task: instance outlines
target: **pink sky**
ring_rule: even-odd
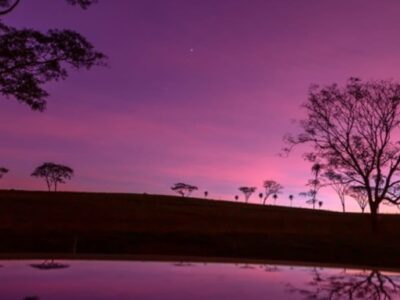
[[[48,108],[44,113],[33,112],[11,99],[2,99],[0,114],[1,163],[12,171],[0,181],[1,188],[44,189],[44,183],[29,176],[35,166],[45,161],[52,161],[70,165],[77,171],[74,179],[62,188],[66,190],[163,193],[168,194],[173,183],[182,181],[200,186],[199,197],[206,189],[214,199],[232,199],[241,185],[253,185],[260,188],[264,179],[275,179],[286,187],[280,201],[287,205],[287,196],[294,193],[297,206],[306,206],[299,196],[309,176],[309,165],[302,160],[300,149],[289,158],[281,158],[277,155],[283,146],[282,138],[285,133],[296,131],[296,126],[290,121],[302,116],[301,103],[306,100],[308,87],[313,83],[343,83],[350,75],[367,79],[400,79],[400,42],[398,38],[400,3],[396,1],[320,0],[298,1],[291,0],[261,1],[195,1],[103,0],[86,11],[68,5],[62,0],[23,1],[15,12],[4,18],[5,22],[19,27],[30,26],[38,29],[63,28],[74,29],[82,33],[100,50],[109,56],[109,67],[71,73],[68,80],[47,85],[49,91]],[[339,202],[329,190],[322,192],[326,208],[339,210]]]

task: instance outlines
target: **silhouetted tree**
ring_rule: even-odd
[[[10,171],[6,168],[2,167],[0,167],[0,179],[7,173]]]
[[[283,186],[273,180],[265,180],[263,184],[263,186],[265,189],[263,204],[265,205],[266,201],[267,201],[268,197],[272,195],[281,193]]]
[[[37,167],[31,175],[31,176],[44,178],[47,185],[49,192],[53,186],[54,191],[57,191],[57,186],[61,183],[65,183],[65,180],[70,180],[74,174],[73,169],[67,166],[50,162],[46,162],[41,165]]]
[[[245,198],[245,202],[247,203],[251,195],[256,191],[256,187],[247,187],[243,186],[245,187],[240,187],[239,190],[243,193]]]
[[[334,84],[326,87],[312,86],[310,90],[308,100],[303,106],[306,111],[306,118],[300,122],[302,132],[295,136],[285,136],[288,144],[287,151],[299,144],[311,144],[313,148],[313,155],[325,163],[328,169],[342,178],[342,181],[352,185],[360,185],[365,187],[372,218],[372,223],[376,228],[378,210],[381,203],[387,201],[395,205],[400,204],[400,146],[398,142],[400,122],[400,84],[390,81],[372,81],[364,82],[357,78],[350,78],[345,87],[341,88]]]
[[[235,197],[235,201],[238,201],[239,197],[238,195],[235,195],[234,199]]]
[[[317,199],[317,195],[322,186],[321,182],[321,178],[320,178],[323,165],[318,162],[314,162],[314,163],[311,169],[313,175],[312,179],[308,181],[307,185],[310,189],[306,192],[299,193],[301,194],[299,195],[304,196],[310,198],[305,202],[308,204],[312,204],[314,210],[318,201]]]
[[[351,186],[349,189],[349,194],[357,203],[361,209],[362,213],[364,213],[366,208],[368,204],[368,195],[366,189],[362,186]]]
[[[2,19],[0,19],[0,93],[6,97],[14,97],[20,102],[27,104],[31,109],[42,111],[46,108],[46,99],[49,94],[43,87],[44,83],[65,79],[68,75],[68,70],[67,66],[77,69],[85,68],[89,70],[92,66],[105,64],[105,55],[95,50],[93,46],[80,34],[71,30],[64,30],[52,29],[45,33],[40,31],[28,28],[18,29],[4,24]],[[0,0],[0,17],[9,14],[20,4],[20,0]],[[67,0],[68,4],[77,5],[85,9],[95,1],[93,0]]]
[[[294,197],[291,193],[289,196],[290,204],[291,208],[292,206],[292,204]]]
[[[276,201],[278,197],[278,195],[277,194],[273,194],[273,196],[272,196],[274,201],[274,205],[276,205]]]
[[[259,193],[259,195],[258,195],[260,199],[260,201],[262,201],[263,195],[263,193]]]
[[[331,186],[338,196],[341,203],[343,213],[344,211],[345,213],[345,204],[346,196],[348,195],[349,191],[349,183],[345,182],[342,181],[342,177],[337,174],[333,172],[327,171],[324,175],[324,177],[328,179],[329,181],[328,185]]]
[[[318,205],[320,209],[321,208],[323,204],[323,201],[318,201]]]
[[[204,191],[204,197],[207,198],[208,196],[208,191]]]
[[[187,196],[188,196],[194,191],[199,189],[197,188],[199,187],[184,183],[175,183],[171,188],[171,189],[179,194],[184,197]]]

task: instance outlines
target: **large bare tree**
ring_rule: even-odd
[[[350,78],[343,88],[335,84],[322,87],[314,84],[310,89],[307,102],[303,106],[306,112],[306,117],[300,122],[301,132],[296,135],[287,135],[286,140],[288,144],[287,151],[299,144],[310,144],[312,148],[312,154],[324,163],[329,171],[338,176],[343,184],[348,184],[365,187],[368,198],[368,203],[372,217],[373,224],[376,225],[379,206],[383,203],[400,204],[400,140],[400,84],[392,81],[383,80],[379,81],[362,81],[356,78]]]

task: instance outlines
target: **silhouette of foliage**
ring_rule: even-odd
[[[91,5],[97,2],[97,0],[67,0],[68,3],[72,5],[77,5],[84,9],[88,8]]]
[[[272,196],[274,201],[274,205],[276,205],[276,201],[278,197],[278,195],[277,194],[273,194],[273,196]]]
[[[292,205],[292,204],[294,197],[291,193],[289,196],[290,204],[291,207]]]
[[[373,222],[376,226],[378,209],[382,202],[387,201],[395,205],[400,204],[400,145],[397,141],[400,125],[400,84],[390,81],[372,81],[364,82],[357,78],[350,78],[342,89],[335,84],[323,87],[317,85],[311,86],[307,102],[303,106],[306,112],[306,118],[300,122],[301,133],[297,135],[289,135],[285,137],[287,144],[285,151],[289,152],[294,146],[301,144],[309,144],[313,147],[312,154],[323,162],[329,171],[342,177],[344,182],[354,185],[361,185],[365,187]]]
[[[50,162],[46,162],[41,165],[37,167],[31,175],[31,176],[36,177],[41,177],[45,179],[49,192],[53,186],[54,191],[57,191],[57,187],[59,183],[65,183],[65,180],[71,179],[74,174],[73,169],[67,166]]]
[[[2,167],[0,167],[0,179],[7,173],[10,171],[6,168]]]
[[[62,30],[54,29],[44,32],[28,28],[20,29],[5,25],[0,18],[0,93],[7,97],[14,97],[20,102],[26,104],[33,110],[43,111],[46,106],[46,99],[50,94],[42,87],[46,82],[62,80],[68,76],[68,66],[75,69],[90,68],[97,65],[105,65],[106,58],[104,54],[95,50],[91,43],[78,33],[71,30]],[[19,4],[19,0],[13,2],[6,0],[0,0],[0,7],[5,8],[0,12],[0,16],[10,13]],[[90,0],[68,0],[70,4],[86,8],[94,2]]]
[[[314,177],[310,180],[308,182],[306,186],[310,188],[308,191],[300,193],[301,197],[302,196],[310,198],[305,202],[308,204],[312,204],[314,210],[315,206],[318,202],[317,195],[322,186],[323,186],[321,182],[321,172],[323,168],[323,165],[318,162],[314,162],[314,163],[311,169],[312,173]]]
[[[362,186],[351,186],[349,189],[349,194],[357,203],[361,209],[362,213],[364,213],[366,206],[367,208],[368,202],[368,195],[366,189]]]
[[[329,180],[329,186],[335,191],[339,198],[342,207],[342,211],[345,212],[346,211],[345,207],[346,197],[349,193],[349,183],[343,181],[341,176],[333,172],[327,171],[323,176]]]
[[[269,197],[270,196],[272,195],[281,193],[283,186],[273,180],[265,180],[263,184],[263,186],[265,190],[263,204],[265,205],[266,202]]]
[[[199,187],[184,183],[175,183],[171,188],[171,189],[179,194],[184,197],[187,196],[188,196],[194,191],[199,189],[197,188]]]
[[[244,187],[240,187],[239,190],[240,191],[244,194],[245,200],[246,204],[247,203],[251,195],[256,191],[256,187],[250,187],[242,186]]]
[[[347,273],[343,272],[337,275],[327,275],[320,273],[317,269],[313,269],[313,276],[311,282],[309,283],[310,289],[302,289],[291,288],[291,292],[297,292],[303,295],[305,299],[312,299],[317,300],[321,299],[341,300],[345,299],[354,300],[358,299],[367,300],[389,300],[396,299],[400,292],[400,284],[398,276],[394,276],[386,275],[377,270],[367,271],[360,271],[353,273]]]

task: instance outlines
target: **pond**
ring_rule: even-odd
[[[15,300],[109,300],[116,299],[121,300],[140,299],[144,300],[163,299],[179,300],[216,299],[345,299],[400,299],[400,273],[375,270],[363,270],[339,268],[311,267],[265,264],[235,263],[175,262],[69,260],[2,260],[0,270],[0,299]]]

